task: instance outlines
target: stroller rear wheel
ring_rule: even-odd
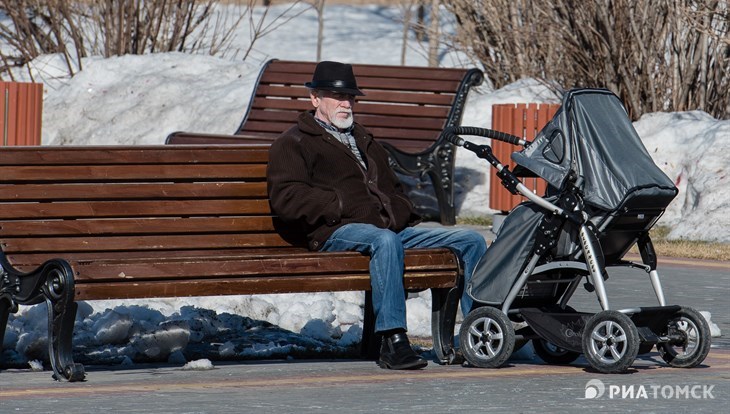
[[[474,366],[483,368],[498,367],[504,364],[512,354],[515,343],[515,335],[512,323],[501,310],[486,306],[474,309],[465,318],[461,326],[459,336],[462,352],[468,363]]]
[[[541,338],[531,340],[536,354],[545,362],[549,364],[560,365],[564,365],[569,364],[576,360],[580,355],[580,353],[568,350],[557,346]]]
[[[657,344],[657,348],[664,361],[674,367],[689,368],[694,367],[703,362],[709,352],[711,343],[710,338],[710,330],[707,322],[701,314],[692,308],[687,307],[683,307],[673,315],[668,322],[666,335],[672,337],[681,337],[679,341]]]
[[[632,365],[638,353],[640,342],[638,331],[636,327],[629,317],[617,311],[607,310],[598,313],[591,317],[586,324],[582,337],[582,344],[583,352],[591,367],[602,373],[623,373]]]

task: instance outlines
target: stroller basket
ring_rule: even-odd
[[[545,275],[538,275],[529,280],[519,291],[516,298],[523,301],[530,299],[550,299],[561,296],[567,287],[576,278],[566,279],[558,279]]]

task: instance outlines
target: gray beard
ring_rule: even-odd
[[[341,120],[335,117],[333,117],[332,122],[333,125],[338,128],[342,130],[348,129],[352,126],[354,119],[354,118],[351,114],[347,119]]]

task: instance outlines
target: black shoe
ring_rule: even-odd
[[[427,366],[428,362],[414,351],[411,347],[408,339],[405,333],[397,333],[383,338],[378,364],[381,368],[398,370],[417,369],[423,368]]]

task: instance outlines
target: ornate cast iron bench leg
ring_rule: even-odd
[[[2,344],[7,324],[9,314],[12,310],[14,313],[13,304],[7,295],[0,294],[0,344]],[[3,282],[4,281],[0,280],[0,292],[2,292],[3,286]],[[0,273],[0,277],[1,279],[4,275]],[[0,347],[0,355],[2,350]]]
[[[53,378],[57,380],[80,381],[86,377],[83,365],[74,363],[72,355],[72,341],[77,305],[74,301],[74,281],[71,266],[65,261],[56,259],[47,261],[37,269],[28,273],[19,272],[8,263],[4,256],[0,254],[0,321],[2,325],[0,333],[4,334],[9,311],[16,312],[19,305],[33,305],[45,301],[48,309],[48,351],[51,364],[54,373]]]

